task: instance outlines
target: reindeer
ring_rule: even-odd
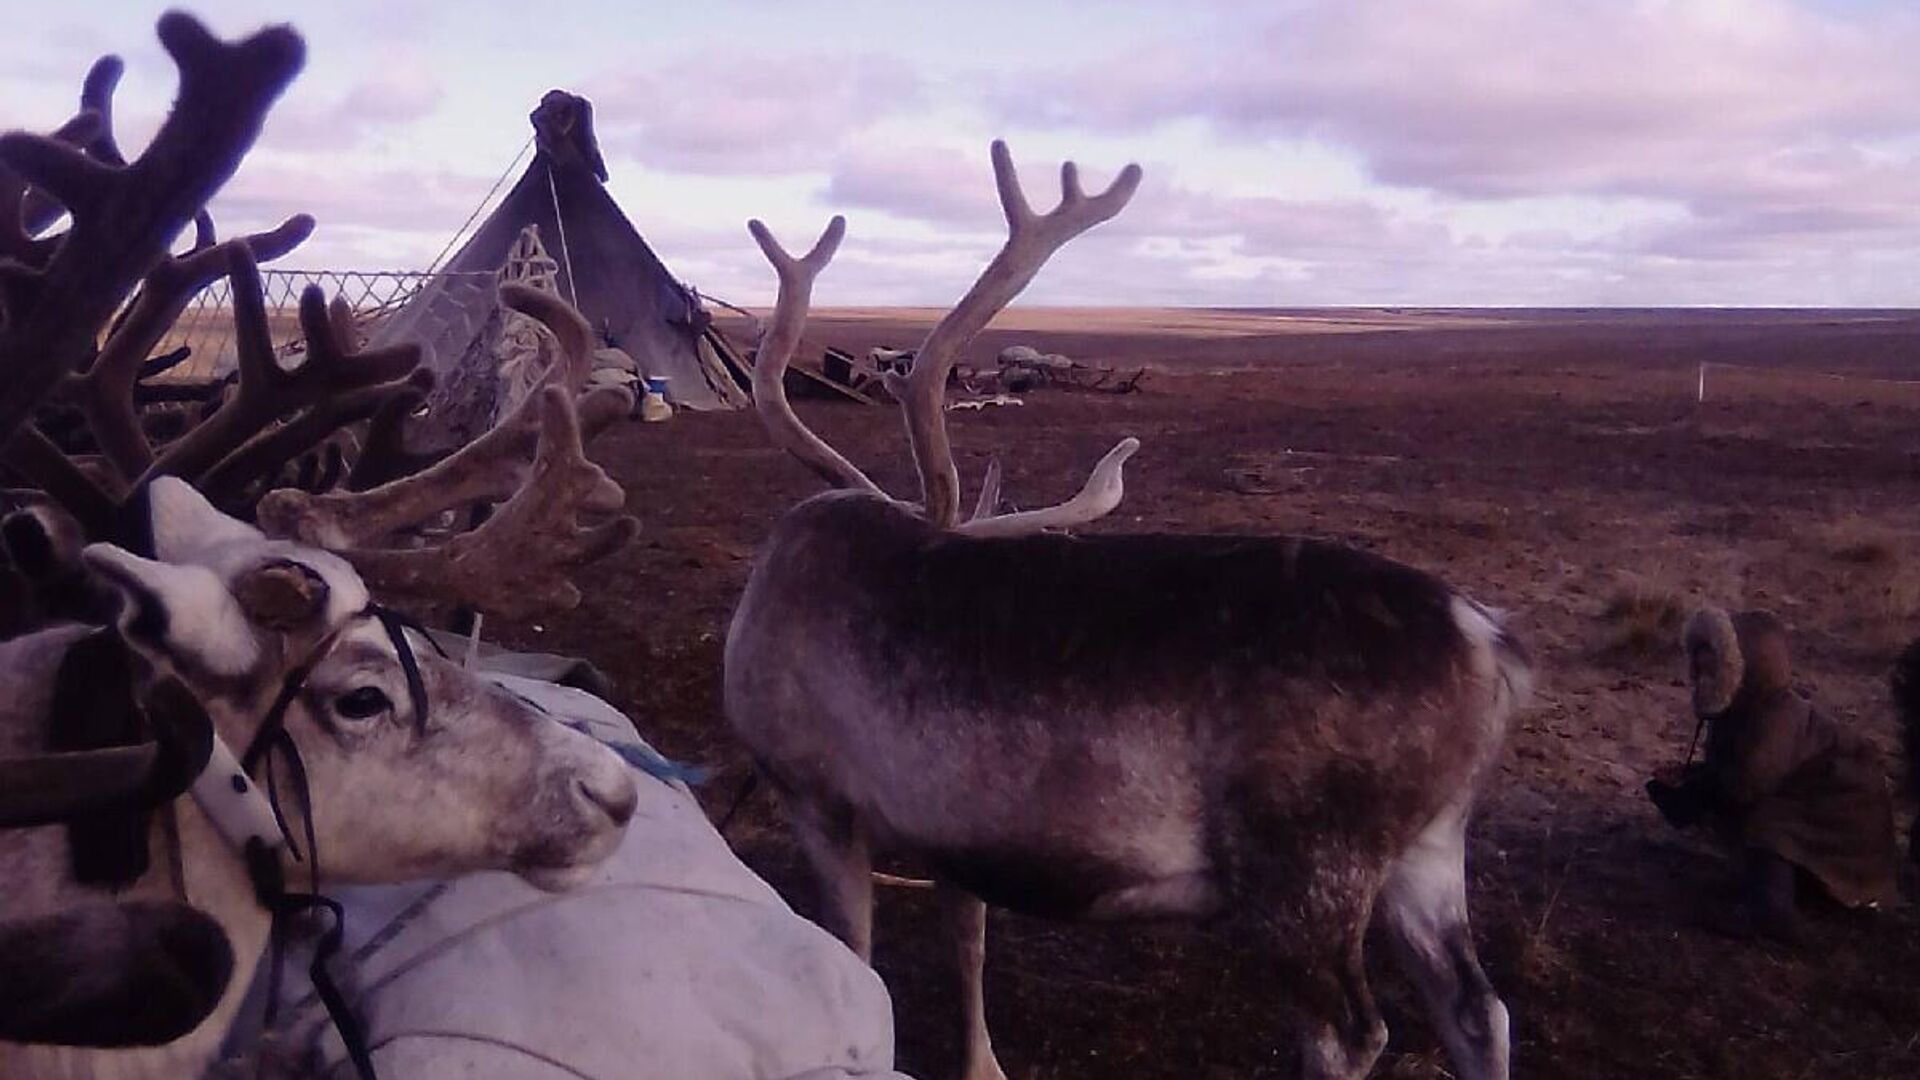
[[[894,499],[803,425],[782,396],[781,375],[803,327],[812,284],[844,236],[837,216],[809,254],[792,258],[757,220],[748,226],[780,279],[775,314],[753,375],[758,410],[774,441],[838,490],[809,499],[783,516],[759,552],[725,644],[724,700],[732,727],[773,785],[823,889],[824,922],[863,958],[871,955],[872,860],[880,852],[918,860],[935,878],[960,971],[965,1077],[1003,1078],[990,1043],[981,988],[986,904],[1060,918],[1226,917],[1253,931],[1280,967],[1301,1017],[1294,1034],[1307,1077],[1362,1077],[1387,1039],[1362,968],[1362,939],[1373,919],[1384,924],[1461,1077],[1483,1080],[1508,1076],[1508,1014],[1478,965],[1468,927],[1463,841],[1470,808],[1530,683],[1528,660],[1495,614],[1429,574],[1350,547],[1291,537],[1057,534],[1109,512],[1122,496],[1121,466],[1139,443],[1124,439],[1099,465],[1079,495],[1059,506],[996,517],[991,497],[966,521],[942,406],[947,375],[964,347],[1066,241],[1119,213],[1141,177],[1130,165],[1103,194],[1084,195],[1073,163],[1062,166],[1062,203],[1045,215],[1030,209],[1003,142],[991,154],[1010,237],[967,294],[926,336],[908,378],[895,380],[921,482],[919,504]]]
[[[202,1067],[233,1016],[266,943],[272,912],[259,903],[247,840],[267,838],[294,881],[317,865],[318,883],[399,881],[509,868],[539,886],[558,889],[578,882],[616,846],[636,799],[630,775],[616,753],[444,658],[380,618],[359,575],[336,554],[274,539],[216,510],[185,482],[161,477],[150,493],[156,560],[139,557],[108,543],[86,548],[87,565],[124,596],[117,635],[142,661],[143,681],[176,678],[207,710],[222,746],[266,748],[283,737],[294,751],[245,770],[230,756],[214,753],[207,778],[174,807],[180,880],[156,867],[135,883],[138,890],[179,890],[221,926],[234,951],[236,974],[218,1008],[195,1032],[156,1051],[112,1051],[152,1075],[177,1075]],[[66,623],[0,645],[0,756],[27,754],[44,745],[63,659],[91,635],[87,628]],[[0,835],[0,918],[58,915],[97,894],[73,880],[63,833],[44,828]],[[216,804],[223,783],[242,795],[267,775],[292,789],[291,757],[299,763],[308,797],[282,807],[292,844],[279,843],[273,819],[233,838]],[[0,1044],[0,1074],[89,1076],[108,1066],[102,1052]]]
[[[0,920],[0,1041],[109,1047],[159,1045],[180,1038],[199,1026],[223,996],[233,973],[233,950],[218,922],[184,902],[102,898],[37,917]],[[204,766],[199,749],[211,757],[211,721],[190,696],[176,691],[153,699],[156,739],[131,746],[0,759],[0,829],[29,828],[73,821],[91,814],[119,812],[178,797]]]
[[[202,1022],[228,987],[234,965],[230,946],[218,923],[185,902],[95,900],[48,916],[0,922],[0,1040],[107,1047],[153,1045],[183,1037]]]
[[[111,139],[110,96],[121,65],[109,56],[88,74],[79,116],[52,136],[0,135],[0,463],[47,496],[0,530],[37,603],[50,614],[85,612],[97,598],[65,588],[76,572],[110,592],[110,626],[59,620],[0,643],[0,761],[65,750],[17,814],[42,814],[108,797],[89,785],[120,784],[110,766],[140,766],[144,702],[183,693],[206,715],[206,747],[188,796],[165,800],[151,828],[135,817],[0,832],[0,928],[85,943],[88,928],[112,928],[103,891],[162,906],[120,912],[127,937],[79,960],[97,969],[131,953],[173,964],[173,931],[211,918],[231,953],[231,974],[204,1019],[163,1045],[108,1049],[0,1041],[0,1076],[198,1076],[232,1022],[278,917],[315,903],[328,883],[391,882],[498,868],[549,890],[575,885],[616,847],[636,802],[631,774],[616,753],[493,683],[437,655],[375,592],[521,616],[579,602],[568,572],[625,544],[637,529],[618,486],[584,455],[585,435],[631,410],[632,395],[617,389],[580,395],[594,337],[577,310],[537,290],[503,286],[501,302],[547,327],[566,362],[489,432],[437,461],[408,460],[405,433],[432,382],[417,370],[418,346],[358,349],[350,309],[312,287],[299,298],[305,356],[290,365],[275,354],[257,263],[292,250],[313,228],[303,215],[268,233],[219,242],[203,206],[245,155],[270,105],[300,67],[303,44],[285,27],[223,43],[188,15],[161,18],[159,37],[181,71],[180,96],[151,144],[129,163]],[[230,395],[202,421],[164,445],[151,444],[135,410],[136,382],[193,294],[223,274],[230,283],[240,370]],[[311,492],[281,486],[288,464],[362,422],[367,434],[339,489]],[[85,460],[67,456],[32,420],[39,406],[56,399],[79,405],[101,453]],[[479,527],[445,536],[447,511],[493,506]],[[170,243],[192,221],[193,247],[173,255]],[[65,213],[72,223],[61,236],[39,236]],[[170,1031],[177,1009],[138,1031]]]

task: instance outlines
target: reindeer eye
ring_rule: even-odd
[[[358,720],[367,719],[391,709],[392,703],[385,693],[375,687],[362,687],[338,696],[334,702],[335,711],[343,718]]]

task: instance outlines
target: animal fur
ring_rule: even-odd
[[[1722,713],[1730,706],[1744,678],[1744,663],[1731,617],[1722,608],[1703,607],[1692,614],[1686,622],[1682,637],[1683,650],[1693,665],[1691,685],[1695,716],[1710,717]]]
[[[1896,661],[1890,681],[1904,753],[1906,787],[1911,800],[1920,805],[1920,638],[1907,645]],[[1920,826],[1910,834],[1909,855],[1913,861],[1920,864]]]
[[[139,655],[144,677],[173,676],[192,690],[229,748],[249,745],[291,670],[302,668],[302,687],[286,706],[285,727],[305,763],[323,882],[390,882],[492,869],[512,870],[538,886],[561,889],[582,880],[616,847],[636,799],[629,770],[614,752],[415,642],[426,713],[417,715],[395,644],[367,609],[366,586],[343,560],[320,550],[266,538],[250,526],[221,514],[188,485],[164,476],[150,485],[153,560],[105,544],[86,548],[85,563],[124,595],[117,635]],[[174,803],[181,879],[163,859],[129,888],[131,897],[173,899],[181,892],[216,922],[232,949],[235,977],[211,1015],[189,1035],[163,1046],[108,1050],[0,1042],[0,1077],[178,1077],[199,1075],[235,1015],[265,946],[268,923],[240,857],[189,797]],[[41,753],[55,708],[55,672],[94,629],[69,623],[0,643],[0,756]],[[102,899],[70,874],[62,830],[51,827],[0,832],[0,922],[60,916]],[[341,704],[370,692],[385,705],[370,711]],[[289,804],[290,828],[301,833],[303,809]],[[77,966],[113,962],[98,954],[72,957]],[[289,877],[310,867],[287,860]]]
[[[1466,934],[1460,838],[1475,787],[1490,768],[1531,677],[1524,651],[1491,613],[1425,573],[1352,548],[1293,537],[1055,535],[978,539],[941,531],[896,503],[843,491],[814,497],[781,520],[757,561],[727,640],[725,698],[731,722],[778,787],[831,891],[830,927],[865,950],[860,884],[835,870],[865,864],[867,845],[922,861],[943,885],[1008,909],[1052,917],[1228,916],[1249,922],[1281,960],[1306,1002],[1349,1001],[1362,1027],[1336,1034],[1318,1075],[1345,1076],[1378,1053],[1371,1000],[1353,963],[1378,898],[1420,980],[1457,999],[1450,1038],[1462,1076],[1506,1076],[1504,1011],[1481,975]]]
[[[1893,815],[1882,754],[1856,730],[1820,710],[1794,688],[1789,630],[1779,618],[1765,611],[1724,612],[1710,607],[1690,617],[1686,637],[1697,705],[1708,722],[1702,767],[1691,782],[1713,809],[1718,831],[1742,848],[1766,852],[1802,869],[1838,901],[1853,907],[1885,902],[1897,893]]]

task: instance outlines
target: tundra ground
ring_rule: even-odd
[[[1682,757],[1692,728],[1676,639],[1687,608],[1701,602],[1769,607],[1795,630],[1800,678],[1822,708],[1868,732],[1885,750],[1890,783],[1902,780],[1884,674],[1896,650],[1920,628],[1920,385],[1815,377],[1834,372],[1892,380],[1920,377],[1920,317],[1910,312],[1015,312],[975,346],[975,363],[1015,340],[1089,361],[1153,368],[1136,395],[1035,392],[1020,406],[950,414],[968,488],[999,453],[1010,499],[1027,506],[1063,499],[1116,438],[1133,433],[1145,446],[1127,467],[1127,500],[1099,529],[1303,533],[1364,546],[1436,572],[1512,615],[1543,676],[1535,703],[1519,717],[1470,835],[1474,926],[1489,973],[1513,1011],[1516,1075],[1529,1078],[1920,1077],[1920,917],[1907,907],[1871,915],[1817,914],[1801,948],[1730,943],[1699,928],[1732,874],[1710,844],[1666,829],[1640,791],[1652,769]],[[779,512],[819,489],[812,476],[771,448],[751,414],[684,414],[665,424],[620,426],[595,445],[646,525],[638,545],[598,568],[580,610],[544,625],[505,628],[513,643],[586,655],[616,677],[622,704],[666,753],[723,769],[702,797],[717,817],[748,767],[718,711],[720,644],[754,550]],[[988,1000],[997,1049],[1013,1078],[1283,1077],[1289,1069],[1273,982],[1255,945],[1180,926],[1060,926],[995,914],[989,941]],[[895,996],[902,1067],[936,1080],[954,1058],[948,985],[931,902],[920,892],[882,889],[876,962]],[[804,418],[894,493],[915,493],[902,425],[893,409],[801,401]],[[1382,949],[1371,964],[1393,1036],[1379,1076],[1446,1077],[1444,1057]],[[750,801],[730,831],[737,851],[806,911],[806,877],[769,795]],[[808,346],[912,345],[926,324],[923,312],[851,311],[816,315]],[[1705,404],[1695,402],[1700,362],[1749,366],[1709,368]]]

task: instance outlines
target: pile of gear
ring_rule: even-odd
[[[983,404],[1019,403],[1010,396],[1042,389],[1065,389],[1120,394],[1136,392],[1148,369],[1141,367],[1128,376],[1111,366],[1086,363],[1059,353],[1044,353],[1031,345],[1015,344],[1001,350],[992,369],[957,363],[949,377],[949,390],[973,396],[954,399],[949,408],[977,408]],[[823,353],[821,372],[825,379],[858,395],[889,401],[884,379],[890,374],[904,378],[912,369],[916,350],[874,346],[862,357],[829,346]],[[789,386],[789,392],[805,392],[805,386]]]

